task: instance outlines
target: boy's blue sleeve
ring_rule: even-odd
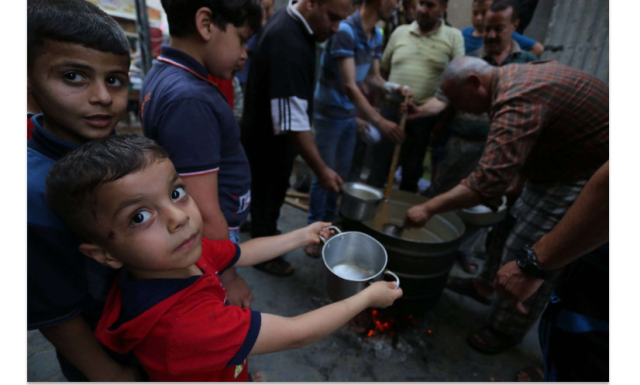
[[[38,329],[56,325],[67,321],[79,315],[82,310],[81,306],[88,293],[86,274],[84,269],[86,257],[78,251],[78,244],[65,229],[50,227],[28,222],[27,234],[27,329]]]
[[[219,120],[215,112],[215,108],[207,103],[194,98],[190,98],[169,103],[164,109],[163,114],[159,121],[158,127],[158,142],[168,153],[178,173],[182,176],[190,176],[201,175],[218,171],[220,163],[221,129]]]
[[[355,53],[356,44],[351,31],[351,27],[345,23],[341,23],[338,31],[335,35],[331,37],[331,42],[328,42],[327,47],[329,50],[329,55],[334,58],[347,57],[353,57]]]
[[[525,50],[526,51],[530,51],[537,42],[537,41],[528,37],[522,35],[517,32],[512,33],[512,38],[520,45],[521,49]]]

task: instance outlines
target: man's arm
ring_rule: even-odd
[[[203,175],[187,177],[182,177],[188,192],[196,203],[201,213],[203,220],[203,236],[208,239],[214,240],[229,239],[229,230],[228,225],[219,205],[218,190],[217,171]],[[220,279],[227,290],[229,303],[241,307],[250,307],[253,298],[251,290],[242,277],[238,275],[235,268],[230,268],[220,275]]]
[[[538,265],[544,270],[554,270],[563,267],[607,242],[609,237],[609,161],[599,169],[589,181],[574,203],[554,229],[553,229],[532,246],[538,257]],[[544,281],[540,279],[526,276],[514,261],[505,264],[498,272],[494,282],[495,289],[506,299],[511,300],[514,306],[523,312],[527,312],[522,303],[537,291]]]
[[[407,119],[411,120],[423,117],[428,117],[437,115],[443,112],[447,108],[448,104],[434,96],[428,99],[425,103],[421,105],[417,105],[410,103],[406,106],[402,105],[400,110],[403,111],[407,108]]]
[[[553,230],[541,238],[533,247],[538,256],[540,267],[546,270],[554,270],[566,265],[583,255],[594,250],[608,241],[609,237],[609,162],[607,161],[592,177],[567,213]]]
[[[300,154],[317,176],[323,188],[328,191],[335,193],[339,193],[344,184],[342,178],[333,170],[326,165],[321,156],[314,141],[311,131],[307,130],[305,131],[295,131],[288,133],[296,148]]]
[[[91,329],[82,316],[76,316],[70,320],[53,326],[40,329],[41,332],[71,364],[83,373],[90,381],[101,382],[107,382],[122,381],[127,382],[142,381],[142,376],[136,368],[123,366],[114,361],[95,338]]]
[[[337,59],[338,66],[345,91],[350,100],[353,102],[357,109],[362,115],[385,135],[394,141],[400,144],[404,139],[404,133],[397,124],[388,120],[383,118],[369,103],[365,96],[361,92],[356,82],[356,71],[354,57],[342,57]],[[374,76],[378,83],[382,80],[381,84],[375,84],[381,88],[384,86],[384,81],[377,71],[379,76]],[[374,60],[375,64],[379,60]]]
[[[413,206],[407,212],[404,223],[406,227],[414,227],[418,228],[424,226],[434,215],[455,210],[476,206],[482,203],[481,196],[475,191],[461,184],[451,190],[443,194],[437,196],[420,205]]]
[[[542,54],[543,54],[545,49],[543,45],[541,43],[537,42],[536,42],[530,51],[533,54],[538,58],[540,58]]]

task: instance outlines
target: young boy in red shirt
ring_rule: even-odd
[[[219,274],[233,266],[243,267],[265,262],[291,250],[319,242],[319,234],[328,235],[324,229],[331,224],[319,222],[286,234],[256,239],[237,245],[227,240],[211,241],[203,237],[203,221],[195,201],[188,194],[184,184],[165,151],[153,141],[132,134],[113,136],[88,143],[54,164],[47,180],[47,198],[50,206],[86,241],[78,247],[82,253],[102,264],[122,271],[113,286],[96,332],[96,338],[118,353],[133,352],[153,381],[248,381],[246,357],[253,354],[263,354],[305,346],[333,332],[367,307],[387,307],[403,294],[393,283],[378,282],[352,297],[297,317],[285,318],[227,304],[225,289],[220,285]]]

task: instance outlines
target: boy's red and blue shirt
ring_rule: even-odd
[[[261,324],[261,316],[259,312],[228,305],[225,290],[219,281],[219,274],[236,263],[240,255],[240,248],[228,240],[212,241],[202,238],[202,256],[196,265],[203,271],[203,275],[182,279],[155,279],[131,281],[124,270],[113,285],[95,334],[97,339],[111,349],[120,353],[133,352],[142,365],[152,381],[227,382],[231,381],[248,382],[247,358],[257,339]]]

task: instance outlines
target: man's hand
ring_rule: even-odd
[[[505,299],[511,301],[514,307],[527,315],[528,311],[522,303],[538,291],[544,280],[526,276],[518,266],[516,261],[511,261],[503,266],[497,273],[494,282],[494,286],[497,292]]]
[[[396,88],[396,92],[401,96],[403,101],[404,99],[408,97],[408,101],[411,102],[414,94],[413,90],[408,86],[400,86]]]
[[[337,194],[341,191],[341,188],[345,185],[342,179],[335,171],[328,167],[326,167],[318,176],[319,181],[322,187],[327,191]]]
[[[403,103],[405,102],[400,103],[399,108],[399,112],[401,115],[406,112],[407,114],[407,120],[413,120],[422,117],[421,110],[420,112],[419,106],[416,105],[413,101],[409,101],[409,103]]]
[[[221,282],[225,289],[227,294],[227,298],[230,305],[238,306],[242,308],[250,308],[253,297],[251,290],[242,277],[236,272],[235,267],[224,272],[220,277]]]
[[[385,119],[381,118],[377,126],[381,133],[389,138],[396,143],[402,143],[405,139],[405,134],[398,124]]]
[[[369,126],[368,122],[358,117],[356,117],[357,130],[357,134],[360,138],[364,137],[368,134],[369,130]]]
[[[404,220],[404,226],[407,228],[420,228],[424,226],[428,222],[432,215],[428,211],[423,205],[416,205],[407,210],[406,216]]]

